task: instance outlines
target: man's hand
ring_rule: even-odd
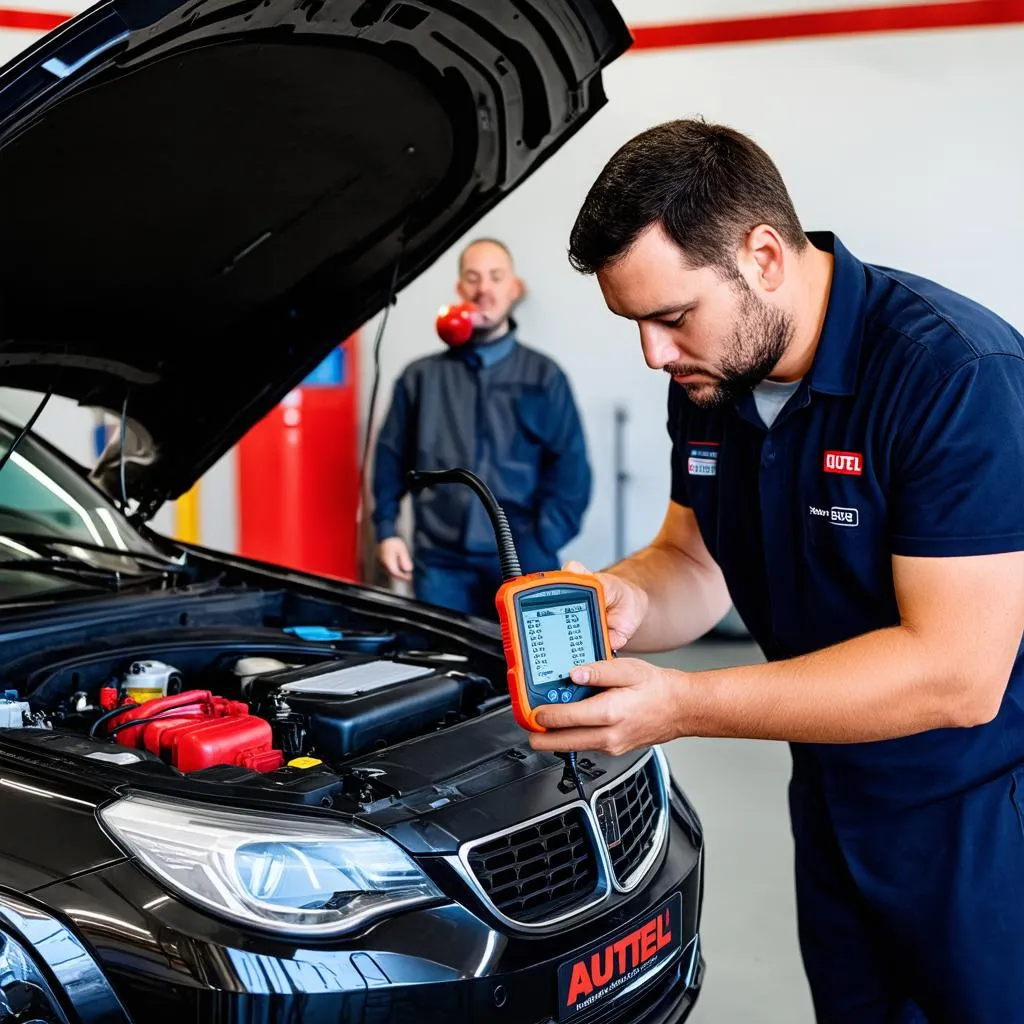
[[[621,577],[605,573],[592,573],[579,562],[570,561],[563,566],[564,571],[582,575],[594,575],[600,583],[604,591],[610,642],[614,651],[618,651],[625,646],[642,623],[648,607],[648,597],[645,591],[635,584]]]
[[[1021,639],[1024,616],[1024,551],[992,555],[953,557],[894,557],[894,583],[902,621],[811,653],[784,660],[688,673],[661,668],[633,659],[612,659],[573,670],[572,682],[603,688],[603,692],[573,704],[539,707],[536,721],[551,732],[530,735],[533,749],[550,751],[591,750],[617,754],[677,737],[721,737],[838,744],[884,741],[940,728],[972,728],[990,722],[1000,710]]]
[[[604,688],[602,692],[576,703],[545,706],[537,710],[536,721],[550,731],[530,734],[530,743],[533,749],[540,751],[595,751],[617,756],[634,749],[664,742],[678,737],[685,728],[683,710],[690,687],[689,677],[684,672],[658,667],[639,659],[621,658],[584,666],[573,671],[571,678],[577,684]]]
[[[412,579],[413,563],[407,545],[400,537],[392,537],[383,541],[378,545],[377,554],[380,562],[392,578],[402,581],[408,581]]]

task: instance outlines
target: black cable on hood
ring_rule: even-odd
[[[374,368],[367,419],[363,450],[360,465],[359,483],[360,487],[360,504],[363,500],[365,483],[365,475],[372,435],[374,417],[380,382],[380,356],[383,338],[391,308],[394,304],[400,265],[400,260],[396,260],[387,300],[375,338],[373,358]]]
[[[20,444],[32,428],[53,394],[52,385],[47,391],[43,398],[27,422],[23,427],[9,448],[0,459],[0,472],[4,468],[16,449]]]

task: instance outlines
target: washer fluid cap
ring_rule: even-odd
[[[308,641],[328,641],[339,640],[343,639],[343,633],[339,630],[328,627],[315,626],[302,626],[286,627],[284,631]]]

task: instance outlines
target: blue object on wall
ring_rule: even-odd
[[[324,386],[331,387],[342,386],[345,382],[346,370],[345,350],[340,346],[333,349],[323,362],[306,377],[302,385],[307,387]]]

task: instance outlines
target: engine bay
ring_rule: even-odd
[[[0,740],[96,765],[138,769],[238,791],[281,794],[299,802],[335,806],[340,799],[364,804],[384,791],[367,785],[365,773],[346,770],[346,765],[402,743],[429,736],[509,706],[508,692],[475,669],[475,659],[457,649],[417,649],[419,637],[394,630],[315,624],[271,625],[264,622],[218,626],[203,624],[86,638],[8,663],[0,688]]]

